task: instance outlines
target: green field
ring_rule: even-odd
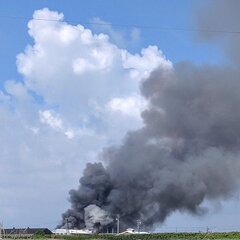
[[[181,239],[194,239],[192,240],[201,239],[232,239],[240,239],[240,232],[230,232],[226,233],[163,233],[151,234],[141,235],[137,234],[133,235],[117,235],[107,234],[89,235],[67,236],[58,236],[54,235],[50,237],[55,239],[72,240],[85,240],[83,239],[90,240],[115,240],[113,239],[120,240],[145,240],[170,239],[176,239],[174,240]]]
[[[240,232],[229,232],[225,233],[160,233],[141,235],[137,234],[125,235],[100,234],[92,235],[73,235],[69,236],[49,235],[41,235],[43,234],[36,235],[31,238],[27,239],[44,240],[98,240],[155,240],[162,239],[171,240],[169,239],[176,240],[182,240],[184,239],[189,240],[206,239],[204,240],[211,239],[223,240],[232,239],[240,239]],[[18,238],[11,238],[16,240],[20,239],[24,239],[25,238],[20,238],[16,237]],[[11,239],[7,238],[3,240],[9,240]]]

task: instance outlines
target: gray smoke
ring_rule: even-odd
[[[109,213],[97,206],[93,204],[90,204],[92,205],[88,205],[85,209],[84,207],[84,219],[86,226],[86,228],[90,230],[94,230],[95,224],[97,223],[101,225],[99,226],[105,226],[113,222],[112,216],[111,218],[109,215]]]
[[[225,51],[229,58],[232,64],[236,64],[234,63],[240,64],[240,50],[239,46],[240,36],[240,16],[239,12],[240,6],[240,0],[209,0],[207,6],[204,5],[202,11],[198,14],[197,23],[200,29],[211,30],[214,30],[212,31],[201,32],[200,38],[206,40],[213,40],[219,44],[224,47]],[[227,31],[228,33],[223,33]],[[231,32],[234,34],[229,33]]]
[[[68,218],[73,228],[84,228],[89,224],[84,213],[89,206],[98,206],[98,211],[103,212],[107,219],[115,219],[116,215],[120,215],[122,228],[136,226],[136,220],[140,218],[146,228],[151,228],[162,222],[173,212],[177,210],[184,211],[195,214],[203,214],[206,210],[201,206],[204,200],[219,200],[231,197],[239,188],[240,162],[240,63],[235,55],[240,52],[240,43],[232,44],[234,36],[225,36],[223,48],[226,54],[233,63],[227,66],[196,66],[188,62],[177,63],[172,70],[157,70],[141,84],[141,93],[149,102],[149,108],[142,113],[144,127],[136,131],[129,132],[120,146],[104,149],[102,156],[105,162],[105,167],[100,163],[88,164],[81,179],[79,189],[70,191],[71,208],[63,216],[62,227]],[[240,14],[235,14],[239,4],[237,0],[224,1],[218,0],[218,8],[214,10],[214,14],[210,14],[212,0],[204,14],[204,20],[200,24],[209,24],[209,28],[218,18],[218,27],[224,26],[224,23],[240,19]],[[111,225],[115,226],[114,220],[104,222],[96,218],[90,224]],[[215,33],[212,37],[218,38],[219,34]],[[219,17],[225,12],[224,18]],[[206,33],[200,36],[206,38]]]

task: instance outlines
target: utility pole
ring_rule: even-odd
[[[117,234],[119,234],[120,228],[120,218],[119,213],[116,218],[117,224]]]
[[[70,219],[66,218],[67,224],[66,234],[69,235],[70,235],[69,228],[69,220]]]
[[[142,223],[140,219],[138,219],[137,222],[137,229],[138,233],[140,233],[141,227],[141,223]]]
[[[0,226],[0,239],[2,239],[2,228],[3,228],[1,223]]]
[[[3,223],[0,223],[0,239],[3,239],[5,234],[4,231]]]

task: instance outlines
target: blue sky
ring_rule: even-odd
[[[139,112],[129,112],[122,103],[123,99],[133,107],[139,107],[140,112],[144,106],[143,100],[139,96],[139,83],[134,82],[129,85],[120,81],[124,77],[128,83],[127,72],[117,64],[104,79],[116,78],[117,83],[97,86],[97,92],[89,86],[87,81],[81,85],[65,82],[76,77],[71,75],[63,69],[59,69],[60,75],[56,76],[57,67],[54,60],[61,66],[61,58],[66,62],[73,59],[75,48],[84,51],[80,45],[74,45],[61,52],[61,48],[55,47],[60,43],[49,40],[52,45],[47,45],[44,38],[39,40],[38,44],[41,48],[46,49],[53,54],[44,60],[52,59],[42,66],[34,51],[24,52],[27,45],[33,46],[36,42],[38,32],[34,32],[32,37],[28,33],[28,23],[35,11],[44,8],[64,14],[64,21],[71,25],[80,24],[98,34],[102,32],[110,36],[109,42],[100,42],[103,46],[107,45],[116,56],[116,62],[118,62],[119,49],[124,48],[134,64],[125,68],[134,68],[140,78],[153,70],[154,66],[147,66],[143,70],[135,62],[148,60],[148,54],[153,54],[153,60],[164,67],[168,66],[167,59],[173,63],[184,61],[190,61],[198,65],[205,64],[223,64],[225,60],[222,51],[213,43],[208,43],[199,40],[195,33],[184,31],[163,31],[159,28],[192,28],[194,24],[194,16],[201,3],[197,0],[151,0],[147,1],[141,0],[125,1],[121,0],[107,1],[97,0],[80,1],[52,0],[1,0],[0,5],[0,64],[1,68],[0,80],[1,120],[1,152],[2,168],[0,188],[1,194],[0,199],[0,219],[7,227],[18,226],[32,226],[37,227],[46,226],[53,228],[60,219],[60,215],[69,206],[67,200],[69,189],[76,187],[83,168],[87,161],[94,161],[98,152],[103,147],[119,143],[127,131],[142,126]],[[198,227],[205,230],[207,225],[214,228],[222,226],[226,218],[229,226],[234,226],[240,209],[235,199],[222,203],[216,203],[211,209],[210,214],[200,218],[180,213],[173,214],[162,227],[162,231],[172,229],[176,227]],[[139,59],[134,55],[150,45],[156,45],[158,50],[151,49]],[[113,24],[112,26],[92,25],[86,23],[97,20]],[[33,28],[40,30],[45,27],[38,23],[33,23]],[[79,69],[77,60],[75,71],[76,75],[81,74],[83,70]],[[157,54],[160,49],[166,57]],[[49,80],[51,84],[43,83],[45,79]],[[80,92],[75,91],[76,87],[82,88]],[[120,48],[114,51],[113,45]],[[29,61],[34,66],[28,67]],[[88,65],[89,70],[94,65]],[[98,78],[93,73],[92,78]],[[20,17],[15,20],[11,17]],[[47,16],[52,14],[48,12]]]
[[[119,26],[113,27],[117,31],[124,32],[129,31],[129,27],[121,27],[121,25],[134,26],[150,26],[154,29],[141,29],[141,39],[139,43],[133,47],[131,45],[129,50],[134,52],[145,46],[157,44],[172,62],[176,62],[184,60],[189,60],[198,63],[208,62],[213,63],[222,61],[222,55],[215,46],[200,42],[193,41],[194,33],[177,31],[163,31],[154,28],[168,27],[191,28],[193,20],[193,11],[200,5],[198,0],[186,0],[182,1],[174,0],[170,2],[165,0],[158,1],[154,0],[147,1],[135,0],[129,2],[117,0],[113,1],[102,1],[98,0],[82,1],[72,0],[70,4],[63,0],[57,1],[51,0],[37,1],[21,0],[21,4],[18,0],[0,1],[0,16],[17,16],[31,19],[34,10],[46,7],[52,10],[63,12],[67,22],[75,24],[82,23],[86,23],[92,20],[93,18],[98,17],[105,21]],[[1,56],[5,56],[0,61],[1,66],[9,66],[2,69],[1,80],[15,78],[17,74],[15,63],[16,55],[28,44],[32,42],[27,33],[27,19],[15,20],[2,17],[0,25],[0,32],[2,46],[1,51]]]

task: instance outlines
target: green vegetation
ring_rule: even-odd
[[[223,240],[236,239],[240,239],[240,232],[217,233],[162,233],[150,234],[140,235],[136,234],[126,235],[117,235],[107,234],[85,235],[74,235],[69,236],[59,235],[47,235],[42,232],[39,232],[39,233],[35,235],[31,238],[29,239],[47,240],[45,239],[51,240],[49,239],[62,240],[159,240],[163,239],[168,240],[198,240],[202,239],[206,240],[210,239]],[[24,237],[20,237],[22,238],[14,238],[15,240],[18,239],[24,239]],[[27,238],[26,236],[25,239]]]
[[[73,240],[109,240],[146,240],[171,239],[175,240],[180,239],[187,239],[191,240],[204,239],[240,239],[240,232],[230,232],[226,233],[162,233],[152,234],[140,235],[136,234],[130,235],[116,235],[108,234],[88,235],[66,236],[51,236],[56,239]]]
[[[40,239],[49,238],[50,234],[45,230],[38,230],[33,236],[32,238],[36,239]]]
[[[48,239],[52,237],[52,232],[48,229],[43,229],[39,230],[30,238],[35,239]]]

